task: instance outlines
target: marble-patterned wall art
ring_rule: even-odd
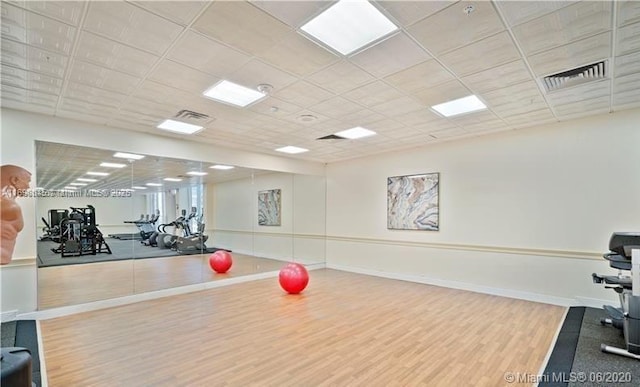
[[[387,181],[387,195],[388,199],[387,212],[387,229],[417,230],[424,230],[439,231],[439,173],[425,174],[406,176],[389,177]]]
[[[281,226],[281,189],[271,189],[273,190],[258,191],[258,224],[264,226]]]

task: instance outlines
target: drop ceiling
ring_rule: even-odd
[[[374,45],[349,56],[339,55],[300,35],[299,27],[333,3],[321,1],[118,2],[2,1],[2,107],[74,119],[117,128],[183,138],[157,129],[157,124],[183,110],[206,114],[205,129],[188,139],[229,148],[278,155],[274,149],[289,145],[306,148],[310,151],[286,157],[323,162],[332,162],[484,134],[640,107],[640,2],[496,1],[377,1],[371,3],[400,27],[397,32]],[[222,78],[254,88],[263,83],[274,87],[267,98],[247,108],[236,108],[204,98],[201,93]],[[542,77],[605,60],[607,77],[573,87],[547,93]],[[430,111],[430,106],[474,93],[489,106],[487,111],[445,119]],[[376,131],[379,135],[357,140],[315,140],[358,125]]]

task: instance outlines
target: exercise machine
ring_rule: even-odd
[[[42,241],[52,241],[60,244],[61,238],[61,224],[63,220],[68,218],[69,214],[69,211],[65,209],[50,209],[48,212],[48,221],[43,217],[41,218],[45,226],[43,229],[43,234],[40,239]]]
[[[601,351],[640,360],[640,233],[634,233],[614,232],[611,237],[609,243],[610,252],[603,255],[612,268],[618,269],[618,275],[601,275],[593,272],[592,277],[594,283],[605,284],[605,288],[613,289],[618,294],[620,301],[620,307],[608,305],[603,306],[609,317],[601,320],[602,325],[609,325],[622,330],[626,345],[625,349],[607,345],[601,344]],[[623,274],[623,271],[630,271],[629,275]]]
[[[97,226],[95,209],[91,204],[84,208],[71,207],[71,211],[66,218],[61,221],[60,225],[61,235],[59,247],[50,249],[55,253],[59,253],[63,257],[80,256],[89,254],[94,255],[101,253],[112,254],[111,250]]]

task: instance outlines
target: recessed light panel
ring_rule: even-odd
[[[72,186],[86,186],[88,185],[87,183],[83,183],[73,182],[69,184]]]
[[[477,111],[487,109],[486,105],[481,101],[474,95],[469,96],[465,97],[440,104],[432,106],[431,108],[440,114],[445,117],[450,117],[462,114],[469,113]]]
[[[161,187],[162,185],[163,184],[153,183],[146,183],[147,186],[157,187]]]
[[[76,180],[83,182],[95,182],[99,181],[97,179],[89,178],[77,178]]]
[[[166,181],[175,182],[179,182],[183,180],[179,178],[165,178],[162,180]]]
[[[222,165],[214,165],[209,167],[212,169],[223,170],[229,170],[234,168],[234,166]]]
[[[276,149],[276,151],[286,153],[292,154],[296,154],[306,152],[309,150],[307,149],[294,146],[286,146],[284,147],[283,147]]]
[[[102,172],[96,172],[90,171],[86,173],[87,175],[100,176],[108,176],[109,174],[110,173]]]
[[[376,135],[377,133],[368,129],[360,127],[357,127],[335,133],[337,136],[349,139],[356,139],[371,136]]]
[[[203,129],[202,126],[185,123],[184,122],[167,119],[157,126],[157,128],[177,133],[186,134],[193,134]]]
[[[113,157],[122,158],[128,159],[139,160],[145,157],[144,155],[139,155],[130,153],[118,152],[114,154]]]
[[[100,166],[110,168],[123,168],[127,166],[126,164],[104,162],[100,164]]]
[[[301,30],[323,43],[342,54],[347,55],[399,29],[375,7],[365,0],[341,0],[301,27]]]
[[[136,186],[131,187],[134,189],[141,190],[147,189],[146,187]]]
[[[189,175],[196,176],[204,176],[208,174],[209,173],[203,172],[195,171],[191,171],[186,173]]]
[[[230,104],[241,107],[245,107],[265,97],[267,95],[259,91],[242,86],[226,80],[222,80],[202,93],[207,97],[217,101]]]

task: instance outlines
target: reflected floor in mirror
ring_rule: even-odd
[[[47,267],[38,269],[38,310],[79,304],[188,285],[280,270],[287,262],[236,253],[232,253],[234,264],[226,274],[215,273],[209,266],[209,254],[195,254],[191,255],[105,262],[87,264]]]

